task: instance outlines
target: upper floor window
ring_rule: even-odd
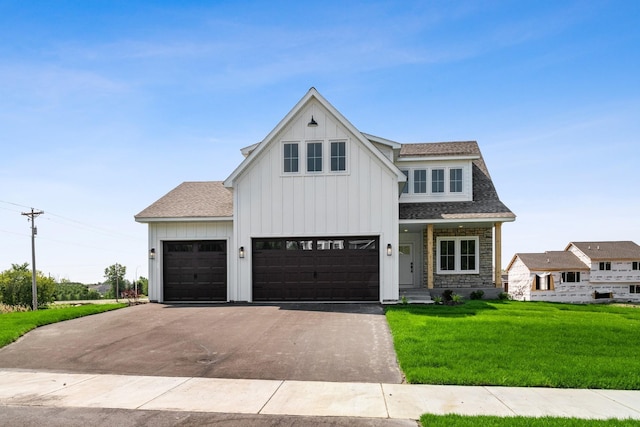
[[[422,169],[423,170],[417,169],[419,170],[414,170],[414,177],[413,181],[414,185],[414,193],[427,193],[427,179],[426,170]]]
[[[580,278],[580,272],[562,272],[562,282],[569,283],[579,283],[581,279]]]
[[[433,169],[432,172],[432,193],[443,193],[444,191],[444,169]]]
[[[439,274],[447,274],[451,273],[464,274],[478,273],[479,241],[479,237],[443,237],[437,239],[437,269]]]
[[[405,184],[402,189],[402,193],[406,195],[409,191],[409,171],[407,170],[402,170],[403,173],[407,179],[406,180]]]
[[[635,261],[633,262],[632,263],[632,270],[640,270],[640,261]]]
[[[283,153],[284,163],[284,172],[288,173],[297,172],[299,171],[299,164],[298,143],[285,143],[283,145],[284,155]]]
[[[599,270],[603,271],[607,270],[611,270],[611,262],[600,262],[599,265]]]
[[[346,171],[346,143],[341,141],[339,142],[331,142],[331,158],[330,156],[331,162],[330,170],[334,172],[339,171]]]
[[[453,168],[449,170],[450,180],[449,178],[450,188],[450,192],[455,193],[462,192],[462,183],[463,185],[462,176],[462,168]]]
[[[307,172],[322,172],[323,168],[322,167],[323,160],[322,155],[322,142],[313,142],[311,143],[307,143]]]

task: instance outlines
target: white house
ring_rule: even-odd
[[[509,285],[508,292],[512,298],[520,300],[543,301],[578,303],[608,301],[640,301],[640,246],[630,241],[612,241],[607,242],[572,242],[562,251],[551,251],[543,253],[519,253],[514,255],[507,269]]]
[[[402,289],[501,288],[501,224],[515,220],[515,215],[499,200],[478,146],[475,141],[435,143],[403,144],[361,132],[312,87],[306,94],[262,141],[240,150],[246,158],[225,181],[183,183],[134,217],[149,226],[149,296],[152,301],[164,302],[177,301],[359,301],[396,302]]]

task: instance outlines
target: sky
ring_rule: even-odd
[[[570,241],[632,240],[640,242],[640,1],[328,1],[324,2],[248,1],[0,1],[0,271],[31,260],[31,225],[21,213],[34,209],[46,212],[36,218],[36,268],[51,277],[86,283],[102,282],[105,268],[117,262],[127,267],[127,279],[148,275],[147,226],[135,222],[133,216],[184,181],[224,180],[242,160],[241,148],[261,141],[313,86],[360,131],[403,143],[477,140],[501,199],[517,216],[517,221],[503,225],[503,267],[515,253],[563,250]]]

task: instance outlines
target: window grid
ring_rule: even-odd
[[[330,170],[334,172],[346,171],[346,142],[331,142],[331,165]]]
[[[461,240],[460,244],[461,250],[461,264],[460,269],[464,271],[475,270],[476,268],[475,261],[476,257],[475,240]]]
[[[444,191],[444,169],[433,169],[432,172],[432,193],[443,193]]]
[[[298,143],[284,143],[284,172],[289,173],[294,173],[299,171],[298,163],[299,159],[298,154]]]
[[[414,193],[426,193],[427,189],[427,177],[426,170],[414,170]]]
[[[455,240],[442,240],[440,243],[440,270],[447,271],[455,271]]]
[[[307,172],[322,172],[322,143],[318,142],[312,143],[307,143]]]
[[[462,168],[452,168],[449,173],[450,177],[450,193],[457,193],[462,192]]]

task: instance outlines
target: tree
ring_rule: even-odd
[[[105,269],[104,276],[106,280],[106,283],[110,284],[110,289],[109,296],[114,297],[118,300],[120,292],[128,288],[128,282],[124,279],[126,272],[126,266],[117,263],[110,266]]]
[[[23,264],[13,264],[11,269],[3,271],[0,275],[0,302],[9,305],[16,305],[31,306],[33,301],[32,288],[32,273],[27,262]],[[44,276],[42,272],[36,271],[36,280],[38,307],[44,307],[48,304],[54,301],[55,285],[55,281],[51,278]]]

